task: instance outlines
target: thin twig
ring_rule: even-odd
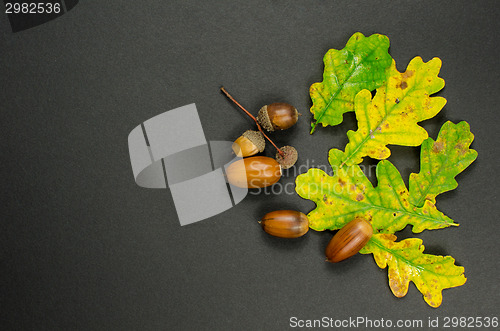
[[[224,87],[220,87],[221,91],[233,102],[241,109],[251,118],[254,120],[259,130],[263,135],[276,149],[281,156],[284,157],[284,152],[276,146],[272,140],[265,134],[261,127],[256,118],[239,103],[226,91]]]

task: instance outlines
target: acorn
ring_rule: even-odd
[[[299,114],[296,108],[289,104],[285,103],[272,103],[272,104],[263,106],[258,113],[257,120],[262,127],[271,132],[277,130],[284,130],[289,128],[297,122]]]
[[[230,184],[243,188],[261,188],[269,186],[279,181],[282,174],[280,165],[275,159],[263,156],[253,156],[247,158],[241,159],[232,163],[227,167],[226,172],[227,179]]]
[[[370,239],[373,233],[373,230],[371,224],[363,218],[355,218],[339,230],[331,240],[328,245],[325,252],[328,262],[336,263],[344,260],[358,253],[366,244]]]
[[[289,210],[278,210],[266,214],[259,222],[262,226],[265,232],[276,237],[287,238],[297,238],[302,236],[308,232],[309,228],[309,224],[307,216],[299,211]]]
[[[276,154],[276,159],[279,164],[280,164],[282,169],[287,169],[293,166],[296,162],[298,158],[298,153],[296,149],[294,147],[290,146],[285,146],[280,148],[280,150],[284,153],[283,157],[279,152],[277,153]]]
[[[264,151],[265,147],[265,141],[263,136],[261,132],[251,130],[247,130],[233,143],[232,148],[235,154],[239,157],[246,157],[251,156]]]

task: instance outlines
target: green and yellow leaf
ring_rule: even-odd
[[[316,208],[308,214],[311,229],[319,231],[339,229],[356,217],[362,217],[370,221],[376,232],[391,233],[401,230],[409,224],[413,226],[413,232],[418,233],[426,229],[436,229],[459,225],[436,209],[435,205],[428,200],[419,209],[409,203],[409,193],[398,170],[388,161],[379,162],[376,171],[378,185],[375,189],[358,165],[339,167],[344,155],[341,150],[331,149],[329,155],[329,161],[334,171],[333,176],[329,176],[322,170],[314,168],[296,177],[296,192],[302,197],[316,202]]]
[[[427,200],[435,204],[435,197],[441,193],[455,189],[459,185],[454,178],[472,163],[477,157],[477,152],[469,148],[474,138],[467,122],[461,122],[457,124],[448,121],[442,127],[436,141],[431,138],[426,139],[421,146],[421,155],[420,170],[419,174],[411,173],[409,181],[410,203],[420,208]]]
[[[314,116],[315,123],[311,123],[311,135],[319,122],[324,126],[340,124],[343,120],[343,113],[354,110],[354,99],[357,93],[364,89],[373,90],[386,82],[386,72],[391,63],[392,59],[388,52],[389,40],[385,35],[376,34],[366,37],[358,32],[353,35],[342,50],[330,49],[324,57],[324,67],[323,81],[312,85],[310,89],[310,93],[313,104],[310,111]]]
[[[438,256],[423,253],[424,249],[421,239],[411,238],[396,242],[396,236],[392,234],[375,234],[361,251],[362,254],[368,254],[372,253],[378,266],[383,269],[389,266],[388,271],[389,285],[393,294],[397,297],[404,297],[407,293],[410,280],[413,281],[417,288],[423,295],[425,301],[432,307],[436,308],[440,306],[442,302],[442,290],[448,288],[457,287],[463,285],[466,281],[464,274],[464,268],[454,264],[455,260],[450,256]]]
[[[358,124],[358,130],[347,133],[349,139],[342,164],[351,165],[361,163],[364,156],[382,160],[389,157],[391,151],[385,146],[389,144],[408,146],[419,146],[428,136],[426,130],[419,126],[418,122],[434,117],[446,105],[446,100],[441,97],[430,97],[430,95],[439,91],[444,87],[444,80],[438,77],[441,64],[440,58],[435,58],[426,63],[419,57],[415,57],[409,64],[405,73],[399,73],[393,61],[389,71],[389,78],[384,85],[377,89],[376,95],[373,99],[369,90],[363,90],[357,94],[355,100],[355,111]]]

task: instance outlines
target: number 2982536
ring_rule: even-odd
[[[57,2],[53,3],[47,2],[40,2],[36,3],[32,2],[20,3],[14,3],[6,2],[5,5],[5,13],[8,14],[50,14],[54,13],[56,14],[60,13],[62,9],[61,4]]]

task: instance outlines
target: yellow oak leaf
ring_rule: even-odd
[[[442,290],[448,288],[457,287],[463,285],[466,281],[464,274],[464,268],[454,264],[455,260],[450,256],[438,256],[423,253],[424,249],[421,239],[411,238],[396,242],[396,236],[392,234],[375,234],[359,253],[368,254],[372,253],[378,266],[383,269],[389,266],[388,271],[389,285],[391,290],[396,297],[403,297],[407,294],[410,281],[414,282],[417,288],[423,295],[425,301],[432,307],[436,308],[440,306],[442,302]]]
[[[444,87],[444,79],[437,77],[441,66],[441,59],[435,58],[426,63],[419,57],[415,57],[409,64],[406,71],[402,74],[397,70],[394,60],[389,70],[389,77],[384,85],[378,88],[373,100],[370,91],[364,89],[355,96],[355,111],[358,124],[358,131],[348,131],[349,142],[346,147],[342,165],[351,165],[361,163],[364,156],[368,156],[377,159],[387,159],[390,155],[390,150],[385,146],[389,144],[408,146],[419,146],[428,136],[427,132],[417,123],[435,116],[446,105],[446,100],[441,97],[430,97],[430,95],[439,91]]]

